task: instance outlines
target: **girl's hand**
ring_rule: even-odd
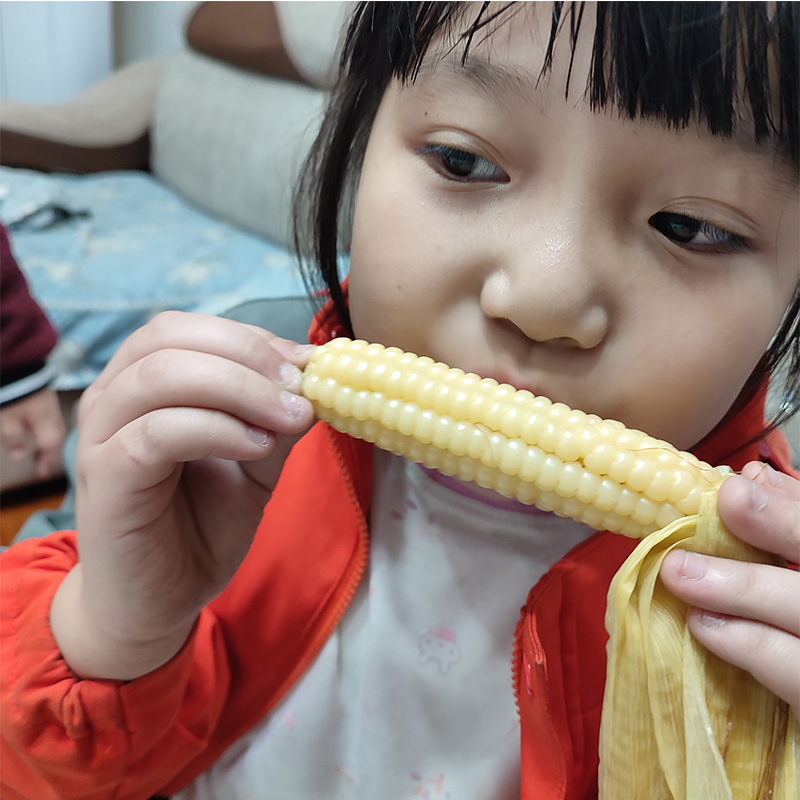
[[[725,660],[745,669],[775,694],[788,702],[800,721],[800,573],[796,570],[709,557],[678,550],[666,555],[660,575],[667,588],[680,598],[694,606],[689,618],[690,629],[699,642]],[[758,462],[751,462],[743,468],[742,475],[726,479],[719,491],[718,507],[721,518],[734,535],[760,549],[777,554],[796,565],[800,559],[800,482]]]
[[[28,454],[28,448],[32,445],[35,467],[35,476],[41,480],[59,474],[62,464],[61,451],[66,434],[65,424],[57,394],[53,388],[45,387],[34,393],[12,403],[0,410],[0,437],[12,460],[17,461],[24,459]]]
[[[79,563],[59,587],[51,610],[51,629],[71,669],[85,677],[133,679],[168,661],[184,644],[202,607],[227,585],[245,556],[291,446],[313,422],[313,406],[298,394],[301,372],[311,348],[283,340],[259,328],[215,317],[169,312],[155,318],[125,342],[81,400],[76,488]]]

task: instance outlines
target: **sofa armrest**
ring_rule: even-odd
[[[86,172],[149,168],[149,130],[166,63],[166,59],[151,59],[136,63],[117,72],[62,104],[42,104],[4,100],[0,130],[0,165],[31,168],[43,171]]]

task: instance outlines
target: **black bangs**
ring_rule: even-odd
[[[594,109],[613,106],[629,117],[650,117],[678,128],[699,120],[714,134],[727,137],[734,135],[737,124],[745,123],[758,143],[773,137],[795,166],[799,159],[798,97],[800,93],[798,23],[800,3],[613,2],[596,4],[591,71],[585,89]],[[509,13],[521,11],[519,4],[429,3],[379,3],[366,4],[356,16],[351,31],[350,68],[383,72],[383,81],[393,76],[412,82],[432,41],[440,35],[450,36],[464,61],[468,58],[470,45],[502,23]],[[553,3],[545,72],[549,68],[556,39],[566,34],[573,46],[581,26],[593,23],[584,3]],[[367,47],[359,47],[359,38]]]
[[[797,98],[800,91],[798,53],[798,3],[652,3],[599,3],[594,40],[593,65],[589,89],[592,105],[600,108],[611,102],[631,117],[641,115],[660,119],[679,128],[695,120],[705,123],[713,134],[732,136],[739,119],[751,122],[756,143],[774,136],[793,162],[798,163],[798,127]]]

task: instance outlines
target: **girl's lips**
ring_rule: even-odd
[[[490,379],[494,380],[499,384],[508,384],[516,390],[525,390],[538,397],[543,397],[556,403],[556,398],[542,387],[540,383],[531,380],[514,371],[501,368],[488,368],[484,371],[464,363],[457,365],[467,373],[472,373],[477,375],[483,379]]]
[[[526,390],[536,396],[553,399],[538,386],[528,382],[517,376],[511,376],[507,374],[497,373],[499,374],[488,374],[482,377],[488,377],[494,379],[500,384],[507,384],[518,390]]]

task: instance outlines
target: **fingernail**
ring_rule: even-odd
[[[722,616],[710,611],[705,610],[701,615],[700,620],[704,626],[712,628],[720,628],[725,622],[725,618]]]
[[[781,484],[780,476],[778,472],[773,468],[769,465],[765,464],[765,468],[762,473],[767,479],[772,486],[778,488]]]
[[[301,415],[302,409],[302,403],[301,398],[297,395],[287,391],[281,392],[280,399],[281,405],[290,417],[297,418]]]
[[[762,486],[754,481],[750,481],[751,501],[750,503],[752,511],[759,512],[763,510],[767,503],[767,496],[766,492]]]
[[[702,578],[706,574],[708,565],[705,557],[700,554],[688,550],[684,552],[684,557],[681,572],[683,577],[694,580]]]
[[[297,343],[287,340],[279,340],[276,344],[277,349],[288,359],[291,359],[292,361],[305,362],[313,351],[317,349],[315,345]]]
[[[301,359],[310,356],[312,352],[318,348],[314,345],[308,344],[297,344],[294,349],[295,354]]]
[[[262,447],[268,446],[272,439],[273,435],[271,432],[262,429],[250,428],[249,430],[250,438],[257,444]]]
[[[285,361],[279,368],[279,380],[282,385],[288,389],[294,391],[299,390],[302,380],[302,371],[294,365]]]

